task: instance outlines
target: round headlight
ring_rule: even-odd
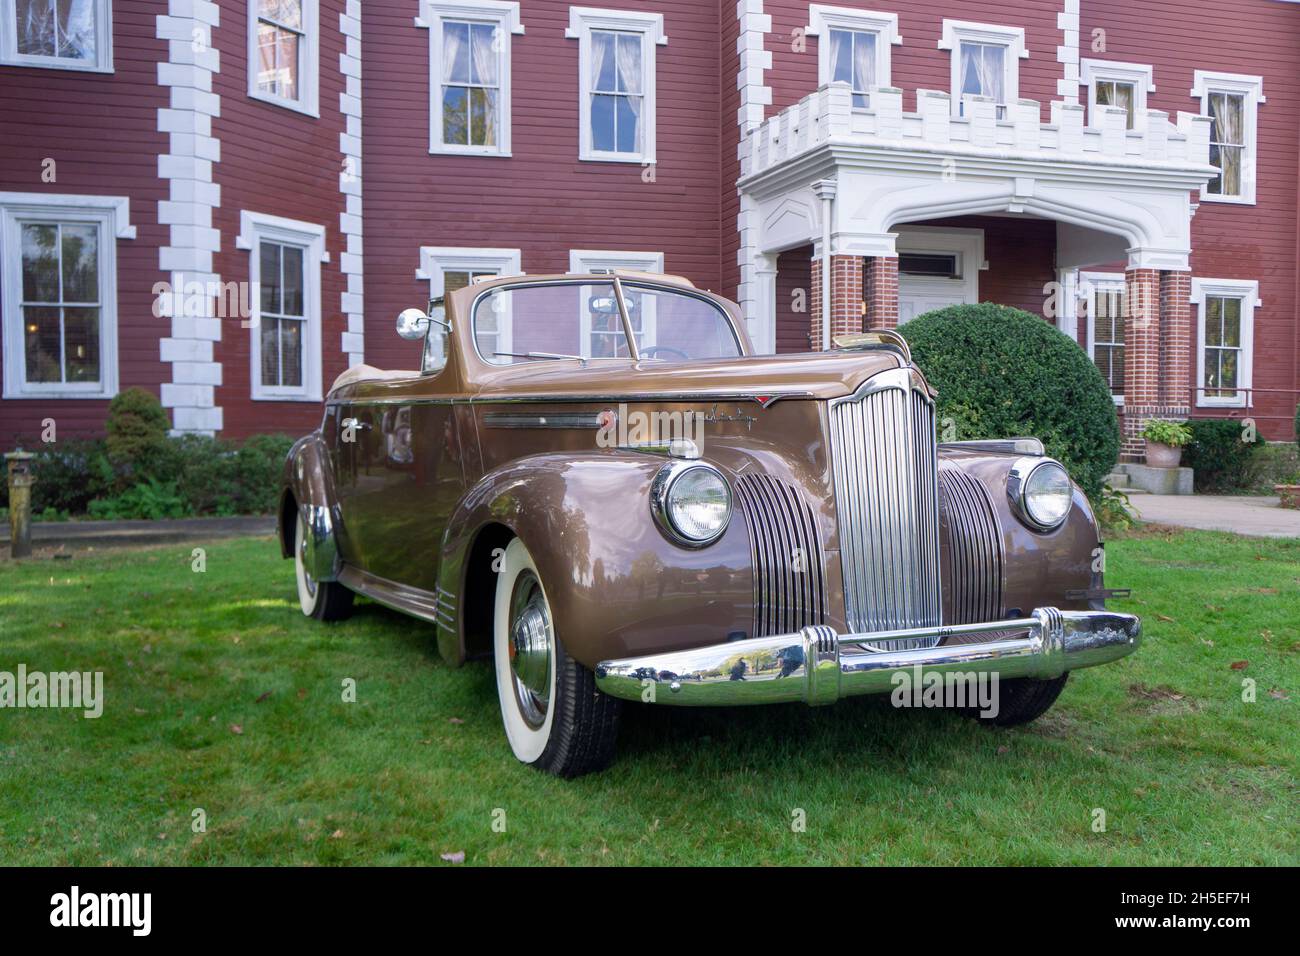
[[[1052,459],[1020,459],[1013,467],[1009,477],[1008,489],[1022,516],[1032,527],[1044,531],[1051,530],[1059,526],[1069,514],[1073,498],[1073,486],[1065,469]]]
[[[653,484],[651,498],[652,509],[661,526],[678,543],[691,547],[700,547],[717,539],[725,530],[731,514],[731,494],[726,481],[717,470],[708,465],[673,462],[662,467]]]

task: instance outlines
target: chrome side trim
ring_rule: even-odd
[[[1059,610],[1051,607],[1035,609],[1027,618],[838,636],[830,626],[809,626],[796,633],[717,644],[683,651],[601,662],[594,671],[600,691],[624,699],[683,706],[723,706],[801,701],[813,705],[831,703],[843,697],[892,692],[899,673],[996,673],[1000,679],[1022,678],[1052,679],[1067,671],[1111,662],[1132,653],[1141,643],[1141,622],[1136,616],[1110,612]],[[995,634],[1021,631],[1021,636],[979,642],[876,651],[868,649],[893,640],[942,640],[956,635]]]
[[[495,428],[537,428],[560,429],[599,429],[602,423],[599,413],[557,412],[546,414],[505,413],[487,413],[484,417],[484,426]]]
[[[449,630],[454,630],[454,602],[450,609],[443,593],[433,593],[386,579],[350,565],[343,565],[338,580],[347,588],[368,597],[385,606]]]
[[[939,445],[940,449],[983,451],[997,453],[1015,454],[1039,457],[1045,455],[1045,449],[1040,439],[1032,437],[1019,437],[1017,438],[971,440],[944,442]]]

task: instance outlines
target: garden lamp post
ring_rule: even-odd
[[[35,479],[32,469],[33,454],[19,450],[5,455],[8,467],[9,513],[11,536],[11,558],[29,557],[31,553],[31,529],[30,525],[31,489]]]

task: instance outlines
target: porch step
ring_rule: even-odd
[[[1129,485],[1129,476],[1125,473],[1121,472],[1109,473],[1104,478],[1104,483],[1116,489],[1127,490]]]

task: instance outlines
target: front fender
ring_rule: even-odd
[[[667,459],[649,454],[609,452],[545,454],[519,459],[490,472],[462,498],[447,527],[440,554],[439,591],[459,597],[455,628],[439,626],[439,650],[448,663],[459,664],[467,654],[465,595],[471,594],[471,583],[495,574],[493,551],[474,547],[487,528],[503,528],[522,539],[536,563],[559,637],[569,655],[592,669],[601,660],[716,642],[752,628],[753,588],[748,537],[743,520],[734,519],[717,543],[700,550],[683,549],[667,540],[653,520],[649,506],[649,484]]]
[[[340,518],[330,470],[328,452],[318,431],[297,440],[287,453],[282,473],[280,505],[278,509],[278,529],[283,557],[293,557],[294,523],[300,514],[306,523],[307,531],[303,558],[308,572],[316,581],[334,581],[337,577],[342,563],[339,542]],[[290,495],[296,507],[288,507]]]

